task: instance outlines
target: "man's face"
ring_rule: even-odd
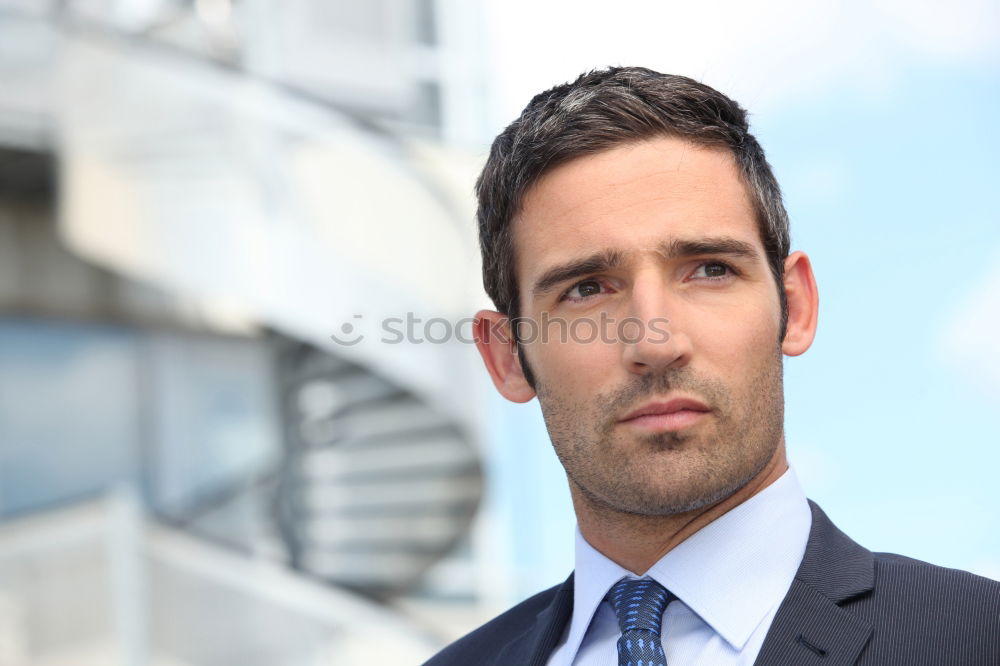
[[[757,475],[783,447],[782,351],[779,339],[780,309],[777,287],[768,266],[747,193],[729,151],[702,148],[681,139],[664,137],[621,146],[571,161],[552,170],[528,192],[514,227],[516,266],[523,316],[564,320],[566,324],[550,325],[548,341],[528,340],[524,347],[550,437],[577,497],[597,507],[638,515],[669,515],[708,506],[729,496]],[[706,411],[683,410],[668,414],[676,397],[702,402]],[[628,419],[629,414],[651,405],[654,414]],[[560,325],[570,334],[560,340]],[[593,331],[606,332],[592,341]]]

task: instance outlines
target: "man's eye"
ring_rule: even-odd
[[[734,275],[736,271],[729,265],[723,262],[715,261],[700,264],[692,277],[711,280],[718,280],[725,279]]]
[[[560,300],[579,301],[584,300],[590,297],[598,295],[602,289],[602,285],[598,280],[588,279],[577,283],[564,293]]]

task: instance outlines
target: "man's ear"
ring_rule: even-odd
[[[509,400],[520,403],[527,402],[535,396],[535,392],[525,378],[508,318],[500,313],[492,310],[482,310],[476,313],[473,328],[474,337],[477,348],[498,391]]]
[[[815,280],[809,258],[804,252],[797,251],[785,258],[784,277],[784,288],[786,295],[788,310],[788,317],[785,337],[781,344],[783,353],[790,356],[796,356],[805,352],[811,345],[814,339],[817,326],[819,297]]]

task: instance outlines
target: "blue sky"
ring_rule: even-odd
[[[1000,172],[995,156],[1000,143],[994,123],[1000,116],[1000,74],[996,69],[912,68],[878,99],[860,99],[835,93],[775,111],[759,121],[759,132],[785,190],[793,228],[793,244],[813,257],[821,294],[820,328],[813,348],[803,357],[786,360],[787,430],[792,462],[799,465],[805,486],[851,533],[871,548],[895,550],[954,566],[973,567],[1000,577],[1000,499],[996,495],[994,470],[1000,463],[1000,401],[990,385],[959,362],[949,346],[950,329],[970,300],[996,305],[998,293],[979,293],[991,277],[1000,244],[1000,219],[994,198]]]
[[[533,13],[530,25],[510,2],[487,11],[493,30],[491,53],[496,81],[495,130],[511,120],[532,94],[589,68],[609,64],[640,64],[701,79],[733,96],[751,110],[752,124],[782,185],[792,224],[793,247],[811,255],[822,301],[816,342],[804,356],[786,359],[786,433],[790,459],[807,491],[845,531],[872,550],[888,550],[1000,578],[1000,500],[994,479],[1000,460],[1000,218],[997,207],[1000,97],[1000,21],[995,3],[961,2],[946,10],[927,3],[884,2],[862,4],[763,2],[749,10],[734,3],[704,8],[630,1],[616,17],[588,5],[555,3]],[[572,566],[572,513],[562,472],[547,440],[536,402],[517,407],[495,398],[491,447],[497,484],[492,500],[505,535],[497,558],[512,557],[520,595],[561,580]]]

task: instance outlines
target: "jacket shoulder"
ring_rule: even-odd
[[[531,629],[539,613],[548,607],[563,584],[559,584],[534,595],[450,644],[426,662],[424,666],[471,666],[486,662],[485,657],[493,655],[514,638],[523,634]]]
[[[935,595],[929,599],[930,604],[940,607],[944,603],[956,603],[961,606],[989,608],[995,610],[1000,609],[1000,582],[963,570],[944,567],[902,555],[892,553],[874,552],[876,584],[883,592],[908,597],[933,591]]]
[[[874,632],[863,663],[958,664],[1000,664],[1000,582],[961,570],[943,567],[900,555],[888,553],[873,553],[875,564],[875,586],[870,595],[850,605],[872,625]]]

